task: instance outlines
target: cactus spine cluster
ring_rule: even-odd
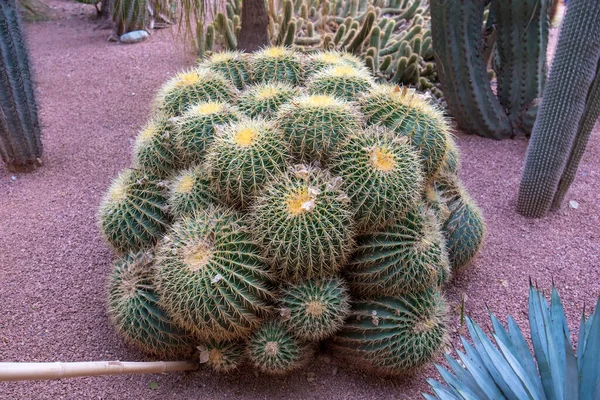
[[[457,181],[458,153],[439,110],[416,92],[388,85],[378,85],[358,58],[335,51],[303,55],[289,48],[273,47],[252,55],[227,53],[222,57],[215,55],[206,63],[227,62],[224,70],[206,64],[189,75],[178,75],[159,92],[152,121],[134,144],[134,169],[125,171],[111,187],[100,210],[100,225],[108,242],[125,257],[156,253],[137,292],[129,282],[116,287],[116,305],[109,310],[119,332],[142,348],[171,354],[180,349],[162,345],[162,330],[154,331],[155,318],[164,319],[186,337],[185,345],[198,350],[200,362],[217,371],[228,372],[248,361],[258,372],[283,375],[306,364],[320,342],[331,343],[334,354],[387,374],[409,373],[435,357],[443,347],[445,334],[443,287],[454,271],[467,265],[480,246],[482,220]],[[160,310],[145,318],[140,304]],[[115,276],[123,275],[120,265],[134,262],[117,262]],[[135,301],[125,301],[125,289]],[[143,344],[143,330],[151,333]]]
[[[600,112],[600,27],[597,22],[600,15],[600,6],[595,2],[586,0],[570,4],[561,29],[555,57],[528,150],[525,166],[520,186],[517,205],[518,212],[529,217],[544,217],[552,206],[559,207],[573,179],[592,130]],[[578,66],[577,70],[572,69],[573,64]]]
[[[493,1],[489,10],[487,25],[497,26],[497,31],[488,37],[496,39],[496,58],[493,63],[498,85],[498,98],[492,91],[484,52],[493,50],[493,42],[485,44],[481,33],[483,24],[485,1],[465,2],[455,0],[432,0],[430,5],[433,46],[440,80],[448,107],[459,125],[467,132],[496,139],[508,138],[520,132],[531,133],[530,113],[534,115],[544,87],[546,64],[546,50],[548,39],[547,0],[505,1]]]
[[[10,171],[26,171],[36,169],[41,163],[42,145],[40,139],[40,129],[34,92],[26,47],[22,35],[22,28],[18,9],[15,0],[0,2],[0,58],[2,62],[0,69],[0,122],[0,157]]]

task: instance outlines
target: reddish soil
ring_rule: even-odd
[[[152,94],[172,73],[193,62],[173,41],[169,31],[158,32],[143,44],[124,46],[105,42],[109,31],[94,29],[95,23],[88,20],[93,8],[62,0],[52,0],[58,16],[54,21],[26,25],[37,83],[45,145],[44,166],[32,174],[10,174],[0,166],[0,361],[38,362],[100,360],[148,360],[144,355],[124,344],[111,327],[105,312],[106,282],[113,258],[98,234],[96,212],[103,193],[118,171],[130,164],[132,138],[148,117]],[[462,294],[467,294],[466,312],[487,327],[487,307],[503,319],[510,313],[525,327],[529,277],[548,290],[553,279],[561,293],[572,330],[576,328],[583,305],[589,310],[600,292],[600,133],[597,127],[567,199],[579,202],[577,210],[567,206],[543,220],[526,219],[515,213],[515,201],[527,144],[523,139],[498,142],[457,133],[462,157],[464,183],[485,214],[488,230],[486,245],[471,269],[452,284],[447,293],[451,308],[452,344],[457,346],[458,304]],[[412,379],[384,379],[344,370],[323,353],[307,368],[289,377],[268,377],[245,370],[223,376],[204,370],[182,374],[82,378],[57,381],[0,383],[0,399],[198,399],[389,399],[420,398],[420,392],[427,389],[426,378],[435,375],[431,366]],[[156,382],[159,388],[152,390],[148,383]]]

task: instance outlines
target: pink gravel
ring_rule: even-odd
[[[53,21],[26,25],[37,83],[45,149],[44,166],[34,173],[12,175],[0,166],[0,361],[47,362],[53,361],[148,360],[144,355],[125,345],[112,329],[105,312],[106,283],[112,257],[98,233],[95,216],[102,195],[119,170],[129,165],[133,137],[147,119],[153,93],[171,74],[194,61],[173,43],[170,31],[159,31],[143,44],[129,46],[107,43],[108,30],[95,30],[95,23],[88,19],[94,8],[63,0],[51,0],[58,16]],[[567,206],[544,220],[530,220],[515,214],[515,201],[527,144],[524,138],[499,142],[456,133],[462,154],[462,180],[486,216],[488,231],[485,247],[470,270],[451,284],[447,296],[451,306],[452,345],[457,345],[458,307],[462,294],[467,294],[466,312],[488,327],[487,307],[503,319],[511,313],[525,327],[529,277],[548,290],[553,279],[562,296],[571,329],[576,329],[582,308],[590,309],[600,293],[600,130],[597,126],[567,199],[579,202],[577,210]],[[83,378],[55,381],[0,383],[0,399],[226,399],[416,399],[427,386],[425,379],[436,374],[431,366],[412,379],[384,379],[342,369],[326,354],[320,354],[311,365],[291,376],[273,378],[244,370],[228,375],[219,375],[206,370],[181,374]],[[157,382],[158,389],[150,389],[149,382]]]

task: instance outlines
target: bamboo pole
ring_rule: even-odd
[[[93,362],[63,362],[41,363],[12,363],[8,362],[0,363],[0,381],[40,380],[70,378],[75,377],[132,374],[159,373],[173,371],[187,371],[199,369],[199,364],[195,362],[184,361],[170,362],[132,362],[110,361],[95,361]]]

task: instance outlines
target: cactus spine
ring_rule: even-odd
[[[41,165],[42,146],[40,138],[40,129],[34,92],[26,47],[24,42],[19,13],[15,0],[0,2],[0,56],[2,63],[0,70],[0,157],[10,171],[30,171]]]
[[[597,85],[598,67],[600,60],[600,7],[596,1],[585,0],[570,3],[562,25],[555,57],[529,145],[517,203],[517,212],[530,217],[542,217],[547,214],[555,197],[557,202],[564,195],[569,177],[576,168],[588,136],[598,112],[597,96],[589,96]],[[556,192],[564,175],[566,179],[562,187]],[[572,65],[577,65],[578,69],[573,69]]]

